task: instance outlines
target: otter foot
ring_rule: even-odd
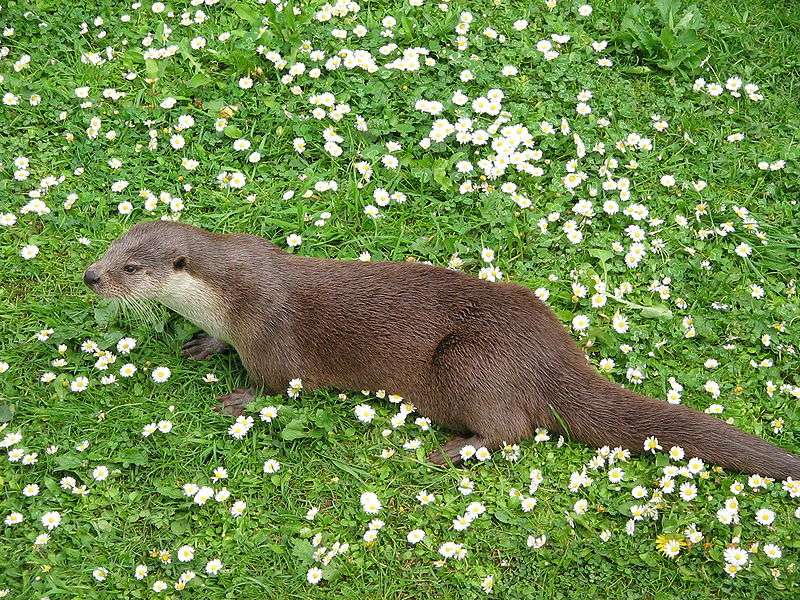
[[[215,354],[221,353],[228,350],[229,346],[223,342],[204,333],[199,333],[182,346],[182,356],[193,360],[204,360]]]
[[[226,395],[218,397],[220,404],[214,407],[215,411],[220,412],[237,417],[243,415],[245,406],[254,400],[257,396],[249,389],[237,389]]]
[[[461,451],[463,447],[470,445],[477,449],[483,446],[487,446],[486,441],[479,436],[473,436],[468,438],[459,436],[455,436],[444,444],[440,450],[431,452],[428,456],[428,460],[439,466],[444,466],[449,460],[454,465],[458,465],[462,463]]]

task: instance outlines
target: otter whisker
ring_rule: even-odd
[[[129,297],[122,296],[114,299],[114,301],[120,310],[124,319],[130,321],[144,323],[148,323],[148,315],[140,303]]]
[[[127,308],[124,301],[124,298],[110,298],[110,304],[114,309],[114,314],[117,315],[121,314],[124,319],[127,315]]]
[[[127,298],[122,297],[118,299],[118,300],[121,311],[123,315],[126,320],[131,320],[133,316],[133,309],[130,302]]]
[[[146,310],[143,304],[135,299],[128,299],[129,305],[132,313],[136,321],[144,323],[148,323],[148,315]]]
[[[135,309],[140,319],[144,322],[152,325],[158,321],[160,316],[163,316],[163,312],[160,305],[153,300],[148,298],[133,296],[130,300],[132,305]]]

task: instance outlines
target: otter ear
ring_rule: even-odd
[[[178,256],[173,262],[173,265],[176,270],[180,270],[184,268],[186,264],[186,257],[182,256]]]

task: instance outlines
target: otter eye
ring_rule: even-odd
[[[129,265],[124,266],[123,270],[127,273],[131,274],[136,272],[138,269],[138,267],[134,265],[129,264]]]

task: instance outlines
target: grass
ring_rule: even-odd
[[[480,274],[482,248],[493,248],[503,279],[549,290],[548,302],[568,328],[575,315],[589,316],[590,328],[574,334],[594,363],[613,358],[612,379],[665,400],[673,378],[683,385],[682,403],[701,409],[720,403],[723,419],[795,452],[800,452],[798,325],[798,176],[800,9],[761,1],[649,4],[634,33],[644,40],[651,31],[662,41],[635,48],[619,34],[631,2],[597,1],[589,18],[578,16],[578,3],[456,2],[443,11],[435,3],[363,2],[358,13],[321,23],[313,17],[322,2],[292,3],[277,13],[272,3],[224,1],[204,7],[169,1],[163,13],[107,2],[94,5],[41,1],[5,4],[1,91],[19,97],[16,105],[2,104],[0,215],[14,213],[15,225],[0,227],[0,360],[10,367],[0,375],[0,437],[20,431],[19,447],[39,455],[32,466],[0,458],[0,516],[20,513],[22,523],[2,526],[0,588],[11,598],[137,598],[193,596],[204,598],[469,598],[486,596],[480,585],[492,575],[497,598],[790,598],[798,595],[798,504],[778,483],[753,491],[745,476],[714,470],[694,479],[699,496],[684,502],[675,490],[660,503],[657,518],[638,521],[634,535],[626,534],[635,485],[655,490],[667,456],[631,459],[620,484],[610,484],[605,467],[592,472],[593,484],[572,494],[566,484],[596,453],[581,444],[525,441],[517,463],[500,457],[461,469],[435,469],[423,459],[448,433],[408,424],[383,437],[395,407],[370,395],[341,389],[257,400],[254,427],[241,441],[228,436],[230,420],[211,411],[216,396],[247,382],[236,357],[224,356],[199,363],[179,359],[179,347],[196,329],[176,316],[158,311],[149,322],[128,318],[83,287],[82,271],[133,223],[167,215],[220,232],[246,230],[284,245],[288,235],[301,234],[300,254],[352,259],[367,251],[373,260],[426,260],[445,266],[457,252],[466,272]],[[511,121],[528,127],[541,154],[541,177],[509,170],[496,181],[481,180],[479,162],[490,150],[453,140],[419,147],[435,119],[469,115],[484,129],[494,117],[472,114],[472,99],[499,88]],[[645,205],[654,224],[642,219],[647,255],[634,269],[624,263],[631,217],[601,212],[609,199]],[[315,62],[300,49],[305,39],[328,58],[342,48],[368,50],[381,67],[375,73],[342,67],[309,77]],[[674,9],[673,34],[686,10],[701,14],[698,51],[662,33],[658,7]],[[692,90],[696,77],[720,83],[735,75],[760,87],[761,101]],[[80,345],[89,338],[111,352],[126,335],[137,339],[137,348],[101,372]],[[328,92],[352,110],[339,121],[314,119],[309,96]],[[435,64],[408,73],[382,67],[411,47],[427,48]],[[228,488],[231,500],[196,506],[180,489],[186,483]],[[407,195],[372,219],[363,212],[378,187]],[[611,177],[630,180],[631,199],[602,188],[602,161],[617,158]],[[726,574],[724,552],[730,545],[752,551],[735,578]],[[347,542],[350,549],[323,566],[312,556],[317,534],[325,547]],[[487,507],[466,531],[454,531],[451,522],[474,500]],[[47,214],[22,213],[44,177],[65,178],[41,193]],[[740,481],[738,524],[724,525],[716,516]],[[183,199],[177,213],[164,203],[146,213],[142,189]],[[521,511],[533,467],[545,474],[532,512]],[[572,36],[547,62],[535,44],[554,33]],[[569,160],[589,176],[572,195],[561,181]],[[178,45],[175,57],[145,61],[142,40],[150,35],[153,48]],[[652,139],[653,150],[614,149],[631,131]],[[473,14],[466,50],[457,50],[455,29],[464,10]],[[180,114],[194,117],[181,150],[169,146]],[[34,547],[47,511],[62,515],[47,544]],[[676,559],[665,557],[656,546],[662,534],[685,543]],[[448,540],[463,544],[467,558],[443,560],[437,549]],[[342,138],[340,157],[327,152],[322,132],[331,125]],[[384,508],[367,516],[358,501],[364,491],[376,492]],[[216,177],[223,171],[245,174],[242,189],[221,188]],[[520,209],[499,187],[513,181],[532,206]],[[372,424],[359,423],[352,409],[367,401],[378,413]],[[418,99],[441,101],[445,111],[435,117],[415,109]],[[591,90],[591,115],[576,115],[577,93]],[[171,420],[172,432],[141,436],[146,424]],[[286,58],[283,72],[256,50],[262,45]],[[607,304],[592,308],[596,279],[607,284]],[[573,218],[584,239],[573,245],[561,227]],[[60,488],[63,476],[88,487],[85,497]],[[268,404],[281,407],[273,423],[261,422],[257,411]],[[362,539],[375,516],[386,522],[371,544]],[[541,133],[544,119],[558,128],[566,116],[570,135]],[[171,369],[169,382],[157,385],[148,375],[159,365]],[[309,68],[287,84],[280,79],[297,60]],[[576,215],[571,207],[591,198],[595,217]],[[765,507],[776,513],[773,525],[759,525],[754,514]],[[180,25],[183,11],[206,13],[203,23]],[[630,321],[628,333],[617,333],[611,323],[617,311]],[[685,530],[693,522],[704,535],[700,543],[686,543]],[[748,229],[732,207],[746,207],[758,227]],[[90,379],[87,391],[73,393],[68,386],[80,375]],[[324,580],[312,586],[305,577],[313,566],[322,566]],[[129,380],[118,377],[119,366],[130,361],[139,369]],[[194,547],[194,560],[182,564],[176,554],[184,544]],[[188,569],[198,574],[181,593],[174,586]],[[424,489],[436,496],[435,504],[421,507],[415,496]],[[282,464],[278,473],[265,474],[261,465],[272,457]],[[15,158],[27,157],[27,177],[15,176]],[[381,36],[386,15],[394,16],[393,39]],[[467,178],[486,189],[462,194],[458,189]],[[610,293],[624,282],[632,284],[622,303]],[[412,546],[405,535],[418,527],[428,536]],[[449,101],[458,88],[471,100],[459,108]],[[670,71],[658,65],[665,55],[683,57]],[[107,60],[97,67],[80,60],[92,51]],[[337,181],[337,191],[314,191],[317,181]],[[93,116],[102,120],[96,140],[86,134]],[[248,503],[240,518],[228,512],[235,499]],[[224,564],[217,577],[204,570],[213,558]],[[457,490],[465,476],[475,484],[469,497]],[[528,547],[528,536],[548,536],[539,550]],[[356,170],[359,160],[372,166],[371,182]],[[782,558],[767,558],[764,544],[780,546]],[[666,277],[670,282],[662,297],[650,284]],[[228,469],[226,481],[210,482],[217,466]],[[629,368],[644,372],[641,385],[625,377]],[[40,248],[30,261],[19,254],[26,244]],[[169,565],[150,554],[153,549],[171,552]],[[581,159],[571,132],[578,133],[587,150]],[[378,49],[391,41],[401,48],[384,57]],[[654,113],[669,123],[662,133],[653,128]],[[756,165],[780,160],[784,168],[763,171]],[[416,452],[401,448],[412,437],[423,441]],[[596,54],[589,43],[608,39],[608,49]],[[718,399],[704,389],[710,379],[721,387]],[[110,470],[103,482],[91,476],[98,465]],[[482,35],[488,26],[505,36],[505,42]],[[471,160],[473,173],[458,173],[457,162]],[[117,100],[102,97],[107,87],[126,94]],[[183,157],[200,161],[195,171],[181,167]],[[572,510],[581,497],[589,502],[585,515]],[[753,249],[746,259],[734,252],[744,242]],[[399,168],[386,168],[380,160],[391,153]],[[543,235],[538,222],[559,212]],[[233,150],[240,137],[252,143],[248,151]],[[330,35],[336,27],[349,31],[345,42]],[[306,152],[297,154],[292,140],[305,138]],[[141,563],[150,569],[143,581],[133,576]],[[118,374],[114,386],[99,383],[109,372]],[[188,45],[198,35],[207,39],[202,50]],[[40,486],[35,497],[21,493],[29,483]],[[359,23],[368,29],[363,39],[351,33]],[[322,227],[313,224],[324,211],[332,214]],[[358,130],[356,114],[367,120],[368,132]],[[221,113],[229,115],[225,128],[214,129]],[[675,177],[675,187],[661,185],[663,174]],[[474,80],[459,81],[462,69],[472,70]],[[123,179],[130,185],[118,194],[111,187]],[[512,27],[519,18],[530,22],[523,32]],[[252,89],[238,86],[245,75],[254,80]],[[572,283],[588,288],[580,298]],[[35,334],[53,329],[45,342]],[[518,75],[500,74],[510,64]],[[30,64],[13,67],[26,54]]]

